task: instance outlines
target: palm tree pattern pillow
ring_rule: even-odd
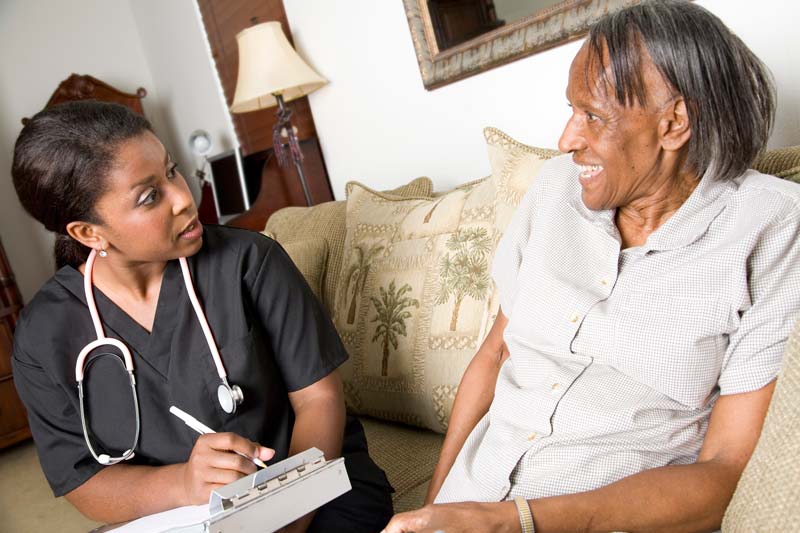
[[[486,129],[493,175],[432,198],[400,198],[384,195],[355,182],[348,183],[344,261],[338,282],[333,315],[334,322],[351,357],[341,368],[348,405],[354,412],[445,432],[460,378],[495,319],[499,303],[490,274],[491,261],[503,230],[534,174],[530,169],[552,154],[521,145],[495,129]],[[527,174],[519,177],[516,170]]]

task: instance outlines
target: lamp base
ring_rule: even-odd
[[[275,93],[275,97],[278,103],[277,121],[273,127],[273,145],[278,162],[282,167],[286,162],[285,146],[283,142],[283,133],[285,132],[288,139],[288,145],[291,158],[297,170],[299,179],[302,186],[307,205],[310,206],[314,204],[309,190],[307,181],[302,162],[303,157],[296,134],[290,120],[292,111],[286,107],[282,95]]]

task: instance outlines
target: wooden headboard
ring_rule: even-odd
[[[143,115],[142,99],[147,95],[147,91],[141,87],[133,94],[123,92],[89,75],[79,75],[74,73],[60,83],[44,107],[48,108],[60,103],[79,100],[94,100],[124,105]],[[21,123],[25,124],[29,119],[23,118]]]

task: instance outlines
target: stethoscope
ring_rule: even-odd
[[[127,346],[119,340],[105,336],[96,305],[92,288],[92,272],[97,252],[92,250],[87,259],[84,272],[84,287],[86,302],[90,312],[97,338],[84,347],[78,355],[75,371],[79,396],[81,420],[84,437],[91,454],[101,465],[112,465],[134,457],[134,449],[138,441],[140,429],[140,415],[133,371],[133,359]],[[119,457],[112,457],[107,454],[97,454],[90,440],[85,413],[83,383],[85,361],[90,352],[101,346],[113,346],[120,350],[129,379],[133,397],[136,421],[136,429],[132,446]],[[207,321],[194,289],[186,258],[180,257],[179,261],[188,295],[205,337],[221,381],[217,391],[221,408],[228,414],[235,413],[237,407],[243,400],[243,393],[239,386],[229,384],[223,363]]]

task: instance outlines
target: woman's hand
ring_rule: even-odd
[[[439,531],[444,531],[448,533],[493,532],[512,532],[519,533],[521,529],[514,501],[495,503],[482,503],[474,502],[443,504],[430,504],[418,510],[395,515],[386,527],[382,533],[433,533]]]
[[[185,495],[185,506],[206,503],[212,490],[232,482],[256,471],[256,465],[246,457],[258,458],[265,462],[274,456],[274,450],[261,446],[233,433],[213,433],[200,436],[194,446],[190,458],[183,466],[182,476]]]

